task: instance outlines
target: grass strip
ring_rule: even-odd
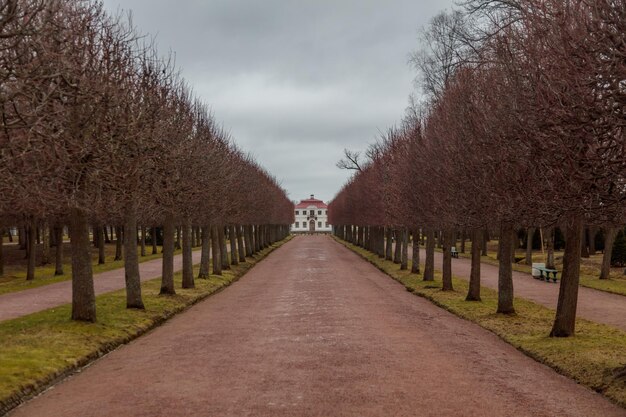
[[[75,322],[70,320],[71,304],[64,305],[0,323],[0,416],[27,399],[41,392],[49,386],[103,355],[151,330],[192,305],[236,281],[258,262],[290,239],[290,237],[276,243],[229,270],[224,271],[222,276],[212,275],[207,279],[195,279],[195,289],[181,289],[182,272],[175,274],[177,287],[175,296],[158,296],[161,282],[160,278],[141,283],[145,310],[130,310],[125,308],[126,299],[125,290],[119,290],[101,295],[96,298],[98,323]],[[197,277],[198,267],[193,270]]]
[[[65,281],[71,280],[71,263],[64,263],[64,275],[55,275],[55,266],[50,264],[43,266],[36,266],[36,272],[35,279],[30,281],[26,281],[26,272],[24,268],[15,271],[13,267],[6,268],[12,270],[6,273],[4,277],[0,278],[0,295],[17,292]],[[124,260],[118,260],[116,261],[108,261],[103,264],[98,264],[96,260],[92,265],[93,275],[124,267]],[[141,263],[162,258],[162,254],[160,250],[159,253],[139,257],[139,263]],[[182,253],[182,250],[176,250],[175,255]],[[194,247],[194,251],[199,249]],[[93,277],[97,280],[97,275]]]
[[[579,285],[585,287],[618,295],[626,296],[626,275],[612,272],[609,278],[601,280],[598,278],[601,270],[597,267],[586,265],[582,265],[580,271],[580,276]],[[490,252],[488,256],[481,256],[481,262],[495,266],[499,266],[499,262],[496,258],[495,253]],[[532,270],[531,266],[520,263],[513,263],[512,268],[516,271],[531,274]],[[471,253],[458,253],[461,258],[471,259]],[[556,268],[562,272],[562,262],[557,262]],[[437,247],[436,251],[441,252],[443,251]],[[471,249],[471,245],[467,245]],[[544,260],[536,260],[542,262]]]
[[[603,395],[620,406],[626,408],[626,332],[601,324],[578,318],[576,336],[569,338],[552,338],[548,337],[554,318],[555,311],[522,298],[515,298],[516,315],[509,316],[495,313],[497,306],[497,292],[486,287],[481,288],[481,302],[469,302],[464,300],[469,286],[466,280],[454,277],[452,282],[456,291],[447,292],[441,291],[441,275],[439,271],[435,274],[435,281],[428,282],[422,281],[422,275],[411,274],[410,269],[402,272],[399,265],[387,261],[364,249],[338,239],[336,240],[371,263],[383,272],[404,285],[408,291],[420,296],[464,319],[471,321],[492,332],[517,349],[541,363]]]

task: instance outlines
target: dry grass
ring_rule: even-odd
[[[5,245],[6,262],[4,275],[0,279],[0,295],[13,292],[25,290],[71,279],[71,259],[69,242],[64,245],[64,275],[54,276],[55,269],[54,264],[50,264],[37,267],[35,271],[35,279],[31,281],[26,281],[26,262],[24,258],[24,251],[19,250],[16,245]],[[105,244],[106,263],[98,265],[98,252],[95,247],[92,251],[93,270],[94,274],[124,267],[124,260],[114,261],[115,249],[115,244]],[[161,258],[161,246],[157,247],[157,254],[152,255],[152,247],[148,246],[146,249],[147,256],[139,257],[139,262],[143,262],[155,259]],[[37,259],[41,259],[39,252]],[[179,249],[176,254],[181,252]]]

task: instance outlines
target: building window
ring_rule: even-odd
[[[318,215],[321,215],[322,213],[322,211],[320,210],[318,210]]]
[[[330,227],[329,226],[329,224],[327,221],[326,223],[326,228]]]
[[[296,228],[299,228],[299,222],[296,222],[295,225]]]
[[[299,215],[299,211],[297,209],[295,212],[295,215]]]
[[[315,210],[310,210],[310,216],[314,216],[315,214]]]
[[[322,221],[318,222],[318,227],[321,228],[322,226],[322,222],[320,222]]]

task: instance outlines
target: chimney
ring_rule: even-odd
[[[310,197],[310,199],[314,199],[314,194],[311,194]]]

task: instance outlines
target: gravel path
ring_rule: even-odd
[[[299,236],[270,255],[238,282],[166,323],[161,327],[114,352],[15,411],[16,416],[460,416],[626,416],[626,411],[527,357],[482,328],[462,320],[416,296],[331,238],[322,236]]]
[[[12,319],[72,302],[71,280],[42,286],[27,290],[0,295],[0,321]],[[123,268],[118,268],[110,271],[94,274],[94,284],[96,295],[125,288],[125,277]],[[141,281],[154,279],[162,276],[162,258],[140,263],[139,266]],[[174,257],[174,271],[182,270],[182,255],[180,254]],[[195,250],[193,254],[193,264],[200,263],[201,251]]]
[[[580,286],[577,311],[577,316],[596,322],[610,325],[626,331],[626,297]],[[535,279],[528,273],[513,271],[514,290],[515,296],[527,299],[555,310],[557,305],[559,288],[559,283],[547,282]],[[498,267],[487,263],[481,263],[481,285],[497,290],[498,284]],[[471,267],[471,260],[466,258],[457,258],[452,260],[452,273],[460,278],[469,279]],[[435,252],[435,269],[441,270],[443,256],[441,252]],[[423,263],[425,257],[425,251],[420,249],[420,259]],[[411,256],[411,249],[408,254]]]

